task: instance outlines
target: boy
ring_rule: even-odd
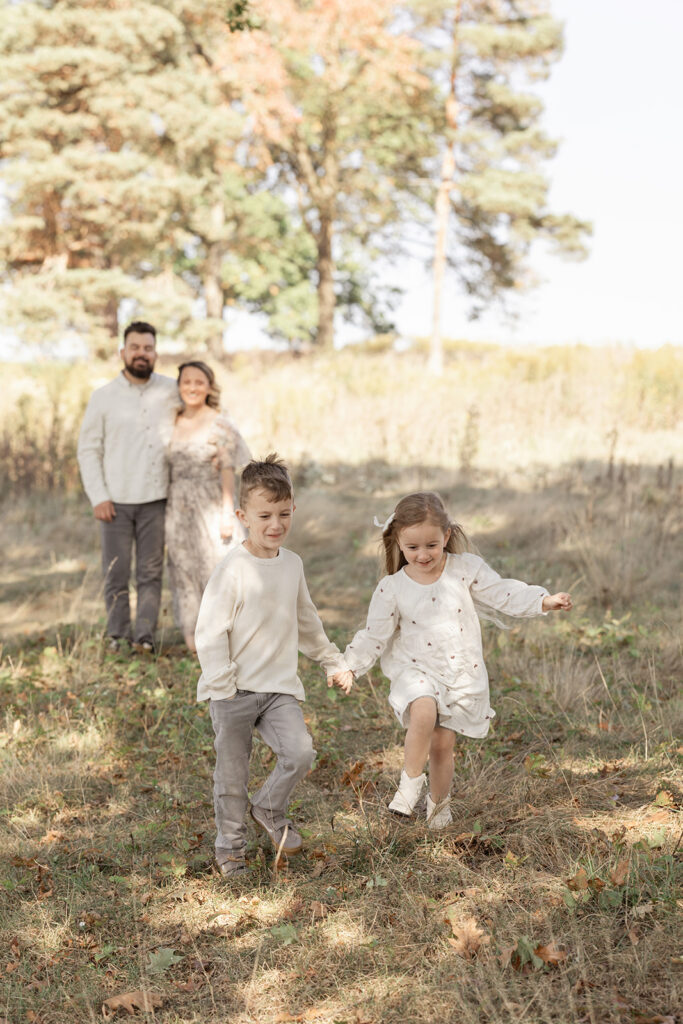
[[[197,700],[208,699],[215,738],[214,806],[217,830],[216,862],[224,878],[246,871],[245,855],[248,770],[254,728],[277,755],[276,767],[251,800],[250,815],[268,835],[275,848],[290,856],[300,851],[303,839],[285,814],[295,784],[309,772],[316,754],[299,705],[306,697],[297,673],[298,648],[310,658],[321,662],[328,673],[328,686],[335,682],[348,694],[353,679],[337,647],[328,640],[306,586],[301,558],[280,546],[290,530],[294,510],[293,487],[285,464],[274,454],[261,461],[251,461],[242,472],[238,518],[248,531],[248,539],[230,552],[214,570],[202,598],[195,637],[202,673],[198,683]]]

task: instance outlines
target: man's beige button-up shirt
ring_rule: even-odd
[[[108,500],[119,503],[136,504],[162,499],[167,496],[168,478],[165,450],[180,403],[176,381],[168,377],[154,373],[145,384],[132,384],[121,371],[117,378],[94,392],[85,412],[78,443],[78,461],[85,490],[93,506]]]

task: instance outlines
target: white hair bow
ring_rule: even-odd
[[[395,513],[393,511],[389,516],[384,523],[380,522],[376,516],[374,517],[373,522],[375,527],[381,528],[382,532],[384,533],[392,522],[394,518]]]

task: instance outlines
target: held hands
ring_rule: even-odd
[[[346,695],[350,694],[354,680],[353,672],[350,670],[341,671],[341,670],[332,675],[327,677],[328,687],[336,685],[342,689]]]
[[[542,607],[542,612],[555,611],[569,611],[573,606],[571,596],[567,593],[561,592],[556,594],[547,596],[543,598]]]

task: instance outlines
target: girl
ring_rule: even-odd
[[[391,681],[389,701],[401,724],[407,728],[401,783],[388,808],[397,814],[411,817],[426,782],[424,769],[428,759],[430,768],[427,817],[430,828],[444,828],[452,819],[449,805],[455,732],[472,737],[485,737],[495,713],[489,706],[488,678],[483,659],[481,632],[477,614],[502,624],[494,613],[522,618],[573,607],[569,593],[548,594],[545,588],[502,578],[472,551],[462,528],[452,522],[438,493],[420,492],[403,497],[388,520],[382,526],[386,574],[380,581],[371,600],[366,628],[356,634],[343,656],[356,677],[366,673],[379,656],[382,669]]]

